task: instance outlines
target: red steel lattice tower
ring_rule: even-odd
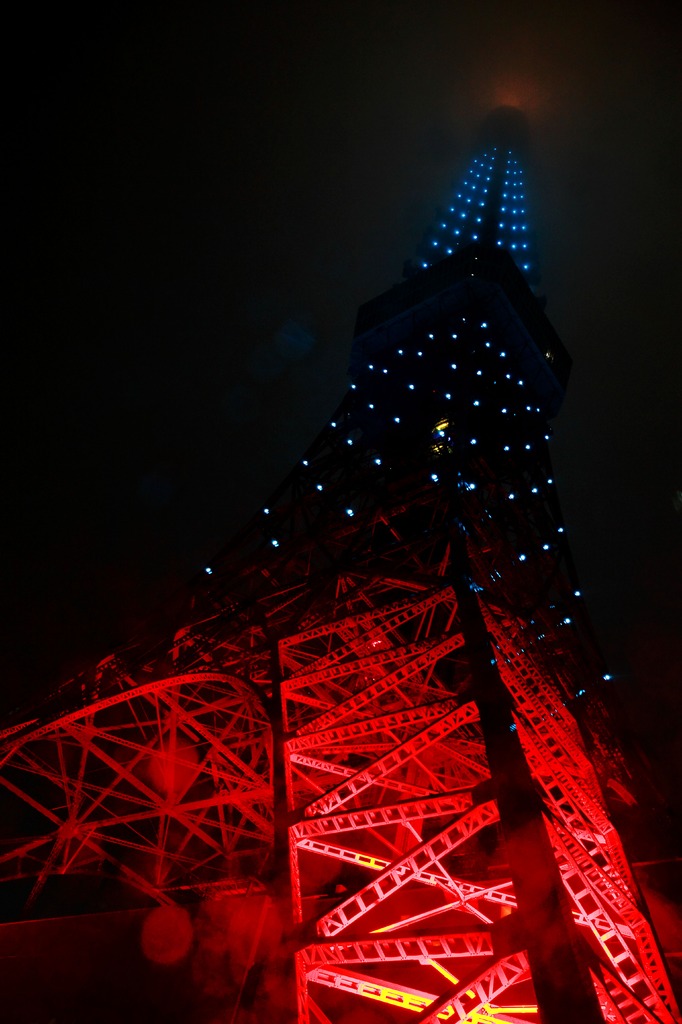
[[[405,281],[359,310],[349,390],[330,422],[264,508],[192,587],[183,622],[168,642],[134,645],[108,658],[2,732],[2,789],[16,830],[0,854],[3,879],[24,891],[26,916],[67,880],[79,879],[81,908],[105,890],[110,906],[128,890],[161,905],[203,898],[251,895],[260,907],[252,964],[262,971],[262,1020],[348,1024],[359,1006],[372,1007],[378,1021],[499,1023],[503,1022],[669,1024],[679,1019],[664,963],[604,796],[614,792],[628,800],[638,784],[615,736],[610,691],[575,581],[548,454],[549,427],[563,397],[571,363],[532,289],[538,273],[525,217],[522,170],[497,121],[498,144],[483,148]],[[267,945],[277,921],[282,940]]]

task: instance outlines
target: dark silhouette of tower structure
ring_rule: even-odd
[[[525,122],[518,112],[500,111],[487,121],[476,158],[399,285],[360,308],[351,358],[351,385],[336,412],[269,502],[191,586],[182,619],[171,637],[119,650],[3,730],[2,785],[15,830],[0,859],[3,877],[22,896],[24,917],[56,906],[77,880],[80,906],[123,905],[131,892],[150,905],[249,897],[256,911],[247,987],[264,1020],[339,1024],[370,1008],[378,1021],[435,1021],[666,1024],[679,1019],[665,966],[609,808],[610,796],[634,804],[640,781],[621,749],[609,681],[591,633],[571,559],[546,444],[567,385],[571,360],[543,312],[535,247],[526,217],[523,166]]]

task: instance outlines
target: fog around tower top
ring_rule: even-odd
[[[512,149],[521,156],[527,154],[530,146],[530,130],[527,118],[521,110],[512,106],[505,105],[495,109],[484,119],[479,130],[478,139],[479,143],[484,146],[498,146],[502,148]]]

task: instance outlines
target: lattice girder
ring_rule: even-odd
[[[299,1024],[338,1024],[362,998],[373,1000],[390,1024],[412,1011],[416,1024],[449,1019],[484,1024],[526,1019],[545,998],[519,836],[526,823],[551,861],[542,861],[558,927],[586,985],[587,1022],[615,1019],[631,1024],[673,1024],[676,1005],[603,793],[610,778],[626,793],[633,782],[616,742],[609,757],[608,703],[575,584],[547,452],[548,431],[541,403],[521,377],[520,314],[476,271],[457,283],[458,298],[419,305],[399,344],[383,327],[358,365],[354,385],[329,423],[267,505],[193,586],[183,617],[166,642],[122,650],[0,734],[0,780],[17,832],[0,852],[0,878],[31,884],[29,907],[38,906],[55,875],[112,876],[158,904],[216,892],[268,891],[288,907],[291,927],[281,946],[295,963]]]

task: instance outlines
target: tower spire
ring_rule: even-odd
[[[475,243],[508,251],[530,285],[535,291],[540,281],[538,255],[527,211],[524,164],[529,148],[529,130],[527,120],[521,111],[512,107],[499,107],[485,119],[479,131],[476,152],[463,176],[453,188],[446,207],[438,211],[436,222],[426,232],[419,248],[416,264],[409,264],[408,274],[424,270],[466,246]]]

